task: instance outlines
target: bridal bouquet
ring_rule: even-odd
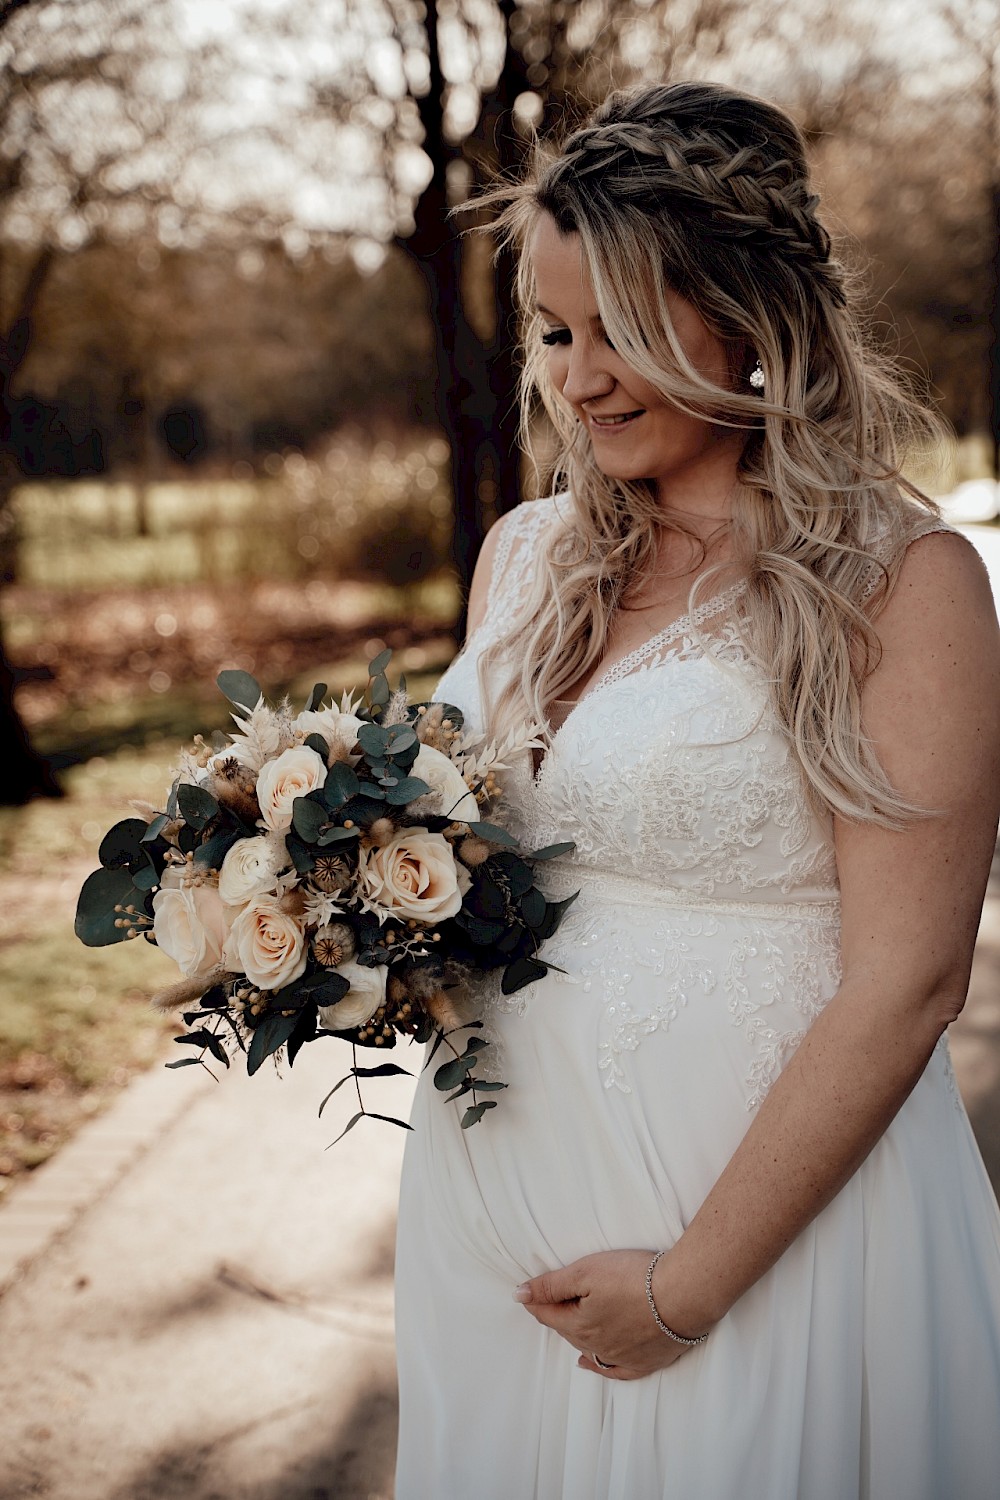
[[[393,692],[386,676],[389,650],[371,662],[365,696],[323,705],[326,684],[316,685],[303,712],[267,704],[256,681],[244,671],[223,671],[217,682],[233,706],[237,732],[213,749],[197,736],[161,809],[133,802],[140,815],[118,822],[100,843],[100,868],[86,880],[79,898],[75,932],[86,945],[99,946],[143,936],[176,960],[184,978],[153,998],[163,1009],[183,1008],[184,1033],[175,1040],[198,1050],[166,1066],[202,1065],[207,1054],[227,1067],[231,1052],[243,1050],[251,1074],[272,1054],[284,1054],[291,1065],[303,1044],[331,1034],[365,1047],[393,1047],[398,1035],[445,1046],[452,1055],[435,1071],[435,1085],[453,1099],[469,1096],[462,1127],[477,1123],[497,1101],[483,1097],[506,1086],[475,1074],[485,1040],[472,1034],[460,1050],[452,1038],[482,1022],[462,1020],[457,998],[473,972],[501,968],[503,992],[511,993],[548,971],[538,947],[554,932],[569,901],[549,902],[534,884],[533,865],[571,850],[566,842],[523,854],[511,834],[483,814],[502,815],[501,775],[511,758],[540,744],[533,724],[497,743],[464,734],[460,709],[443,702],[410,703],[403,679]],[[355,1064],[328,1096],[348,1080],[404,1073],[394,1062],[361,1067]],[[367,1114],[358,1086],[360,1109],[346,1129]]]

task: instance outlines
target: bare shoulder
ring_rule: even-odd
[[[1000,740],[1000,634],[989,576],[975,548],[959,533],[938,531],[916,539],[907,549],[892,594],[875,622],[882,654],[863,691],[865,727],[880,749],[887,771],[920,799],[933,801],[958,778],[968,783],[995,761]]]
[[[958,654],[974,654],[978,662],[967,661],[966,666],[1000,670],[1000,633],[989,575],[974,545],[958,532],[931,532],[913,541],[906,550],[893,591],[877,618],[876,629],[882,648],[882,661],[873,676],[886,675],[894,663],[909,668],[957,661]]]

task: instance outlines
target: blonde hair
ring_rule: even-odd
[[[935,505],[902,477],[899,464],[914,438],[937,440],[943,432],[935,417],[908,394],[890,364],[867,346],[843,268],[831,255],[831,239],[816,216],[802,137],[785,113],[765,102],[713,84],[679,83],[613,93],[558,150],[539,143],[524,181],[492,188],[483,200],[499,211],[493,228],[519,252],[518,289],[524,328],[521,434],[539,469],[547,467],[535,450],[532,415],[540,400],[554,428],[559,451],[547,466],[556,488],[567,488],[573,525],[550,537],[528,598],[511,630],[482,654],[479,680],[494,731],[528,715],[546,725],[553,704],[596,667],[623,589],[652,566],[659,529],[685,530],[658,502],[653,483],[612,480],[595,466],[586,429],[549,380],[527,242],[542,213],[578,239],[608,339],[639,376],[683,411],[747,432],[730,526],[733,557],[746,577],[742,633],[752,657],[767,668],[773,708],[801,764],[813,802],[850,818],[898,828],[921,812],[894,790],[862,731],[860,690],[880,651],[872,621],[892,589],[907,544],[937,513]],[[686,297],[731,353],[734,390],[717,387],[690,364],[672,326],[667,298],[672,291]],[[758,357],[766,379],[762,398],[746,379]],[[691,592],[692,608],[705,591],[718,566],[704,570]],[[496,695],[490,683],[503,663],[507,678]]]

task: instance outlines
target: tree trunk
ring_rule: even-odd
[[[456,628],[460,640],[465,630],[465,598],[489,519],[512,508],[520,498],[520,469],[517,445],[517,382],[514,356],[513,277],[509,260],[501,261],[495,285],[496,320],[494,337],[487,346],[469,321],[462,299],[462,243],[448,218],[447,169],[460,152],[446,140],[443,125],[444,78],[438,53],[436,4],[428,0],[426,25],[430,68],[430,88],[418,102],[424,133],[423,147],[432,164],[432,178],[414,208],[415,232],[397,243],[414,260],[425,281],[434,341],[437,413],[450,446],[454,509],[452,557],[463,593],[462,610]],[[515,56],[508,43],[505,65],[496,92],[484,109],[508,108],[505,99],[514,84],[508,73]]]
[[[0,761],[5,767],[0,804],[20,805],[37,796],[62,796],[51,768],[32,748],[27,730],[17,711],[14,699],[14,672],[7,658],[0,630]],[[0,337],[0,471],[7,470],[0,477],[0,514],[8,506],[16,472],[17,455],[11,451],[3,452],[10,438],[10,414],[8,404],[12,399],[12,382],[27,353],[30,343],[32,314],[53,261],[52,249],[44,249],[33,264],[23,288],[17,313]]]

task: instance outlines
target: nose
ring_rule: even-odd
[[[605,356],[610,352],[606,343],[590,338],[579,338],[574,340],[568,351],[569,357],[561,393],[572,405],[581,406],[587,401],[606,396],[613,390],[616,378],[609,368]]]

